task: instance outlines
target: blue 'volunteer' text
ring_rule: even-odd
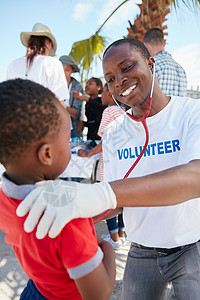
[[[173,152],[180,151],[180,143],[178,139],[174,139],[176,140],[160,142],[156,143],[153,143],[147,146],[147,148],[144,153],[144,157],[148,156],[157,155],[168,154]],[[137,146],[135,147],[126,148],[118,150],[117,151],[119,160],[125,159],[136,158],[139,156],[142,151],[143,147],[144,146]]]

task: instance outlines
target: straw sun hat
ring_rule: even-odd
[[[56,54],[57,45],[56,40],[52,34],[49,28],[46,26],[40,23],[36,23],[33,27],[32,32],[21,32],[20,34],[20,38],[22,43],[26,48],[27,46],[28,40],[29,40],[31,36],[44,36],[49,38],[52,42],[53,43],[52,48],[50,54],[50,56],[55,56]]]

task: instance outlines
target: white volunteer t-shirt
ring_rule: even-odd
[[[62,63],[57,59],[53,57],[43,55],[39,55],[34,58],[31,68],[27,70],[26,58],[25,56],[17,59],[10,63],[7,70],[7,79],[16,79],[14,78],[28,79],[40,84],[50,89],[56,96],[60,101],[67,99],[69,104],[69,95],[67,83],[62,65]]]
[[[150,137],[146,152],[129,177],[138,177],[153,173],[179,165],[186,163],[194,159],[200,159],[200,101],[193,99],[181,97],[172,97],[170,102],[162,111],[151,117],[147,118],[147,123],[149,130]],[[198,198],[183,203],[178,205],[163,207],[124,208],[124,219],[127,235],[129,240],[149,247],[170,248],[195,242],[200,239],[200,199]],[[142,150],[146,138],[144,129],[141,123],[132,120],[126,115],[119,117],[108,126],[103,136],[104,177],[104,181],[111,181],[123,178]]]

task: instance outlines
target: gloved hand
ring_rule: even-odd
[[[85,184],[74,182],[64,181],[60,179],[45,181],[37,183],[38,187],[28,194],[28,195],[19,205],[16,212],[18,216],[25,216],[28,212],[30,210],[29,214],[24,224],[24,229],[27,233],[33,231],[39,221],[37,228],[36,237],[40,239],[44,238],[49,230],[49,237],[53,238],[57,236],[67,223],[76,218],[84,218],[93,217],[107,210],[116,208],[116,198],[114,193],[109,184],[105,182],[92,184]]]

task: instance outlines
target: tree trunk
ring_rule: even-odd
[[[157,27],[161,29],[166,36],[168,34],[163,30],[167,30],[167,25],[163,25],[163,23],[167,20],[165,17],[170,11],[170,0],[143,0],[141,4],[136,4],[139,6],[140,10],[140,14],[136,16],[136,18],[133,25],[132,25],[130,21],[128,21],[131,28],[127,28],[128,32],[128,35],[123,38],[135,38],[143,42],[144,35],[148,29],[155,27]]]

